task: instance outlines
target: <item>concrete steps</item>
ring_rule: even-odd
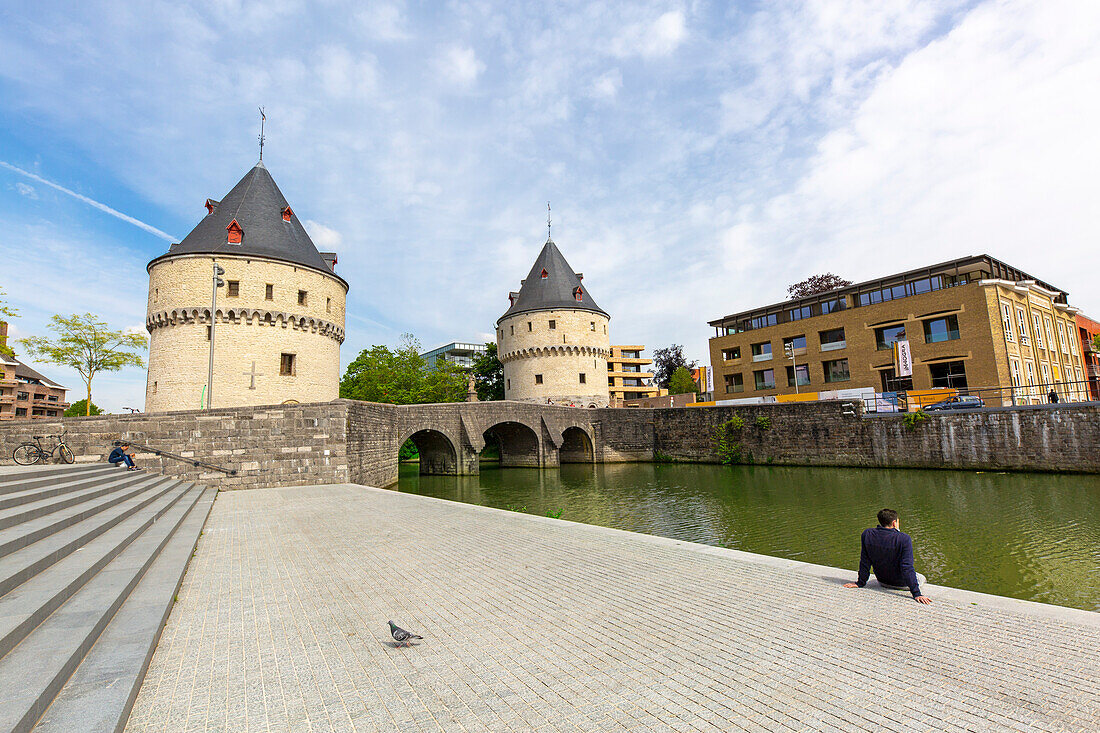
[[[0,497],[13,499],[0,513],[0,731],[60,730],[113,731],[123,728],[216,492],[168,477],[96,466],[0,475]]]

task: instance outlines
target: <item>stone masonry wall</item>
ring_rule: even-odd
[[[766,464],[1072,471],[1100,473],[1100,407],[1095,404],[951,414],[933,414],[909,431],[900,415],[859,417],[852,403],[799,403],[729,407],[638,409],[575,409],[511,402],[399,406],[337,400],[332,402],[285,406],[228,408],[209,411],[7,422],[0,424],[0,459],[9,464],[14,447],[32,436],[64,432],[79,462],[104,462],[115,440],[126,439],[239,471],[235,477],[140,451],[137,459],[146,469],[225,489],[352,482],[385,487],[397,482],[397,454],[404,438],[430,428],[437,443],[454,445],[459,473],[475,473],[485,431],[494,431],[518,450],[534,451],[537,441],[537,465],[556,467],[566,431],[579,429],[592,437],[594,461],[608,463],[664,459],[715,463],[714,429],[736,414],[745,422],[738,441],[755,463]],[[768,417],[768,427],[756,424],[760,416]]]
[[[13,421],[0,424],[0,459],[9,464],[15,447],[32,436],[64,433],[78,463],[105,462],[115,440],[126,439],[224,467],[237,469],[238,474],[233,476],[136,450],[136,460],[144,469],[224,489],[348,482],[349,478],[347,447],[348,405],[346,401],[288,406],[249,407],[152,414],[114,415],[34,421]]]

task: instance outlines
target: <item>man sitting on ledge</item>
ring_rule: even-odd
[[[864,530],[861,537],[861,553],[857,583],[844,583],[845,588],[865,587],[872,567],[876,578],[883,587],[895,589],[908,589],[917,602],[928,605],[932,601],[920,593],[920,576],[915,572],[912,541],[910,535],[900,532],[897,512],[891,509],[881,509],[877,516],[880,526]]]
[[[115,466],[125,463],[128,471],[141,470],[136,467],[133,458],[133,452],[128,443],[124,442],[114,448],[108,458],[108,462]]]

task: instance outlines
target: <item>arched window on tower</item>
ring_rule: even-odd
[[[548,274],[547,270],[543,269],[541,272],[541,276],[540,274],[541,279],[548,279]]]
[[[227,242],[230,244],[242,244],[243,230],[235,219],[227,226]]]
[[[576,287],[574,290],[574,297],[577,302],[582,302],[584,293],[581,287]]]
[[[292,216],[293,216],[293,212],[290,206],[285,206],[282,210],[281,214],[284,221],[290,221]]]

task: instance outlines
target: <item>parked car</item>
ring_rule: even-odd
[[[923,407],[924,411],[954,410],[975,409],[986,406],[984,402],[980,397],[966,395],[964,396],[955,396],[939,402]]]

